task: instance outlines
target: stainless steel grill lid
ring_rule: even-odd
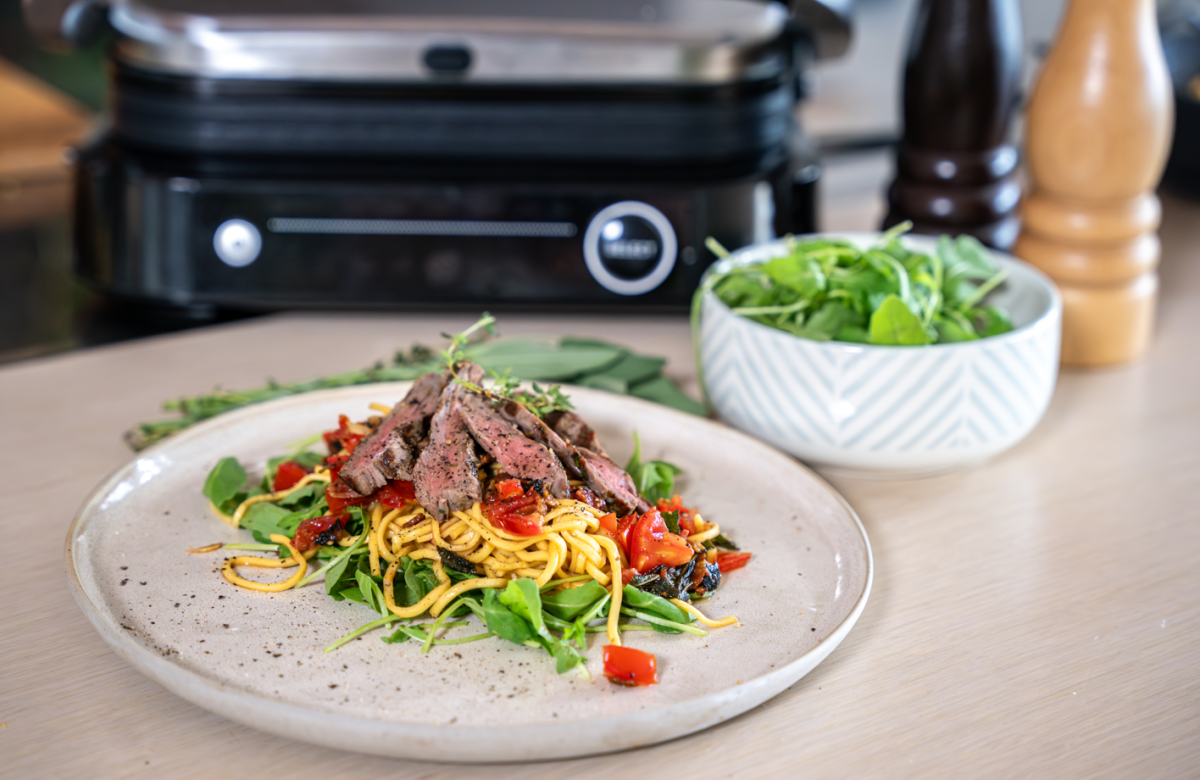
[[[120,34],[114,54],[118,60],[149,72],[222,79],[411,83],[450,81],[481,84],[664,84],[709,85],[774,78],[790,65],[778,46],[770,46],[784,31],[788,10],[780,4],[737,0],[345,0],[114,0],[108,17]]]

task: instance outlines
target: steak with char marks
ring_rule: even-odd
[[[583,447],[577,447],[576,451],[581,457],[586,467],[588,487],[602,499],[606,501],[613,510],[622,516],[629,514],[635,510],[647,511],[649,506],[639,495],[633,480],[628,473],[605,456]]]
[[[461,398],[460,414],[474,438],[484,450],[492,456],[505,473],[517,479],[541,480],[555,497],[565,498],[570,491],[566,472],[554,454],[545,446],[528,438],[511,422],[503,418],[493,407],[490,401],[482,395],[474,392],[466,392]]]
[[[462,416],[463,397],[470,391],[460,384],[450,383],[442,392],[439,404],[430,424],[429,442],[421,453],[412,472],[416,496],[422,507],[440,521],[447,519],[453,511],[465,510],[482,499],[482,489],[478,475],[479,459],[476,453],[476,445]],[[482,379],[483,371],[477,364],[465,363],[458,368],[458,375],[465,381],[476,384]]]
[[[439,373],[429,373],[418,379],[405,397],[381,423],[375,431],[360,442],[340,472],[342,479],[361,495],[369,495],[385,485],[389,479],[411,479],[411,470],[414,463],[417,444],[425,434],[428,420],[433,414],[447,382],[447,376]]]
[[[567,442],[576,447],[582,447],[607,458],[607,452],[599,442],[595,433],[581,416],[571,411],[554,411],[547,415],[546,420],[550,427],[556,432]]]
[[[581,461],[574,448],[540,418],[519,402],[512,400],[503,400],[496,405],[496,411],[504,418],[515,424],[529,438],[553,451],[570,477],[583,480],[585,476]]]

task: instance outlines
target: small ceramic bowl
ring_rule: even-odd
[[[861,477],[894,479],[930,476],[977,464],[1010,448],[1030,433],[1044,414],[1054,391],[1059,361],[1062,302],[1054,283],[1040,271],[1010,256],[993,251],[995,262],[1010,272],[1006,280],[988,299],[1011,313],[1013,332],[969,342],[912,347],[867,345],[803,339],[735,314],[710,291],[701,300],[698,353],[701,373],[712,406],[720,419],[777,447],[826,472]],[[711,266],[708,274],[786,254],[786,245],[779,241],[746,248]],[[914,235],[903,240],[914,250],[934,252],[936,239]],[[867,247],[879,234],[832,235]]]

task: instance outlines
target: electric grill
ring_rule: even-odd
[[[793,117],[809,61],[846,47],[847,4],[806,0],[796,9],[748,0],[409,0],[117,0],[67,14],[77,36],[89,20],[104,19],[116,32],[110,55],[110,103],[107,129],[81,151],[77,171],[76,238],[78,271],[91,285],[122,298],[187,306],[236,308],[465,306],[668,310],[684,308],[712,256],[704,242],[709,235],[730,247],[812,229],[816,162]]]

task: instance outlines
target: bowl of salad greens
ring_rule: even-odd
[[[821,234],[788,238],[728,253],[708,270],[697,292],[692,314],[699,376],[709,404],[719,418],[827,472],[884,479],[929,476],[980,463],[1012,447],[1030,433],[1043,416],[1054,391],[1059,359],[1062,301],[1053,283],[1042,272],[1008,255],[987,249],[972,238],[905,236],[896,230],[873,234]]]

